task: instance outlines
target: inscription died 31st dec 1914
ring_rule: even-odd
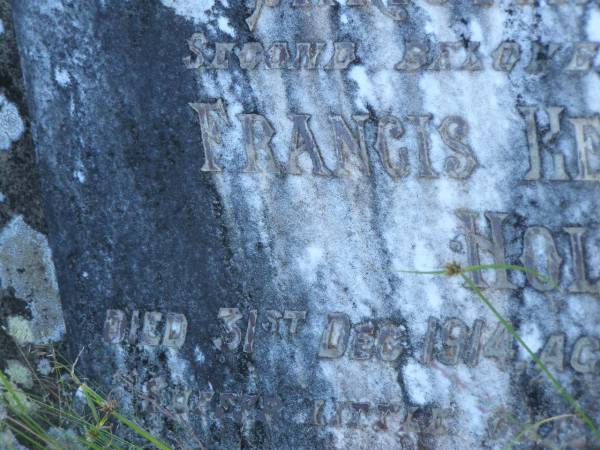
[[[484,319],[477,319],[470,326],[459,318],[451,317],[443,320],[430,316],[426,335],[420,340],[422,347],[418,360],[427,367],[436,362],[449,366],[464,364],[469,367],[477,367],[481,357],[495,359],[502,369],[515,358],[515,342],[503,326],[499,323],[487,329]],[[321,361],[345,358],[356,361],[378,361],[384,363],[394,363],[412,355],[409,334],[405,326],[389,320],[369,320],[354,324],[346,313],[333,312],[327,316],[320,341],[315,344],[315,354]],[[245,354],[254,352],[258,324],[269,336],[292,340],[301,332],[299,324],[307,318],[307,311],[286,311],[266,310],[264,319],[260,320],[257,310],[248,311],[246,318],[238,308],[220,308],[218,316],[223,329],[223,335],[213,338],[213,344],[219,351],[228,352],[242,350]],[[107,310],[104,331],[105,340],[113,344],[120,344],[170,347],[176,349],[181,348],[185,342],[187,330],[187,320],[183,314],[145,312],[140,325],[140,311],[136,310],[131,313],[131,322],[124,310]],[[564,333],[555,333],[550,335],[540,353],[540,358],[547,366],[560,371],[569,368],[580,374],[600,374],[600,338],[593,336],[584,335],[569,343]],[[286,336],[281,334],[282,328],[287,328]],[[526,366],[521,365],[519,370],[525,370]]]

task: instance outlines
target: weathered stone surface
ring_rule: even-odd
[[[527,422],[568,412],[568,406],[499,325],[497,319],[460,280],[403,273],[399,269],[428,270],[456,260],[461,264],[498,263],[524,264],[550,276],[551,281],[506,269],[472,273],[472,278],[596,421],[600,418],[597,390],[600,373],[598,251],[600,232],[595,216],[600,198],[598,42],[600,38],[600,10],[597,2],[508,1],[322,2],[133,1],[18,0],[13,6],[48,214],[48,227],[71,349],[85,373],[122,395],[151,429],[182,447],[307,449],[318,448],[499,448]],[[594,446],[591,436],[577,420],[564,420],[541,430],[522,445]]]
[[[46,231],[39,180],[25,99],[23,82],[13,24],[11,8],[8,0],[2,0],[0,4],[0,366],[6,374],[16,367],[15,360],[23,358],[31,344],[46,344],[60,340],[64,334],[64,325],[51,252],[45,235]],[[3,439],[8,439],[9,435],[5,434]]]

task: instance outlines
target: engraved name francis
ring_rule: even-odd
[[[277,160],[271,143],[277,132],[269,119],[259,113],[241,113],[236,116],[242,126],[245,155],[245,166],[239,170],[246,173],[267,172],[285,175],[304,175],[305,171],[299,162],[302,157],[308,157],[312,165],[312,174],[325,177],[348,176],[354,169],[368,176],[371,172],[368,153],[369,149],[366,134],[367,124],[374,123],[377,129],[376,138],[372,145],[378,155],[384,171],[392,178],[404,178],[411,173],[411,163],[409,159],[409,150],[405,147],[393,150],[391,145],[405,135],[408,124],[415,129],[417,153],[416,171],[419,178],[437,178],[443,175],[458,179],[468,178],[478,166],[478,161],[468,141],[469,125],[462,117],[455,115],[444,117],[435,125],[435,129],[447,149],[447,156],[437,169],[431,159],[431,129],[434,123],[432,114],[427,113],[411,115],[401,118],[391,115],[376,119],[367,114],[353,114],[351,124],[339,114],[329,114],[329,124],[337,158],[337,166],[333,168],[328,167],[312,130],[311,115],[300,113],[289,113],[288,118],[292,127],[289,143],[289,155],[286,163]],[[196,112],[199,121],[204,162],[200,170],[204,172],[223,172],[222,163],[218,161],[217,150],[222,145],[224,128],[232,125],[223,100],[219,99],[211,102],[190,103],[190,107]]]

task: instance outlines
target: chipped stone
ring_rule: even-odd
[[[0,233],[0,281],[3,287],[13,287],[17,297],[27,302],[33,316],[28,329],[23,318],[10,317],[8,323],[9,332],[20,344],[27,343],[48,343],[60,340],[64,334],[65,328],[53,261],[46,237],[28,226],[20,215],[9,222]]]

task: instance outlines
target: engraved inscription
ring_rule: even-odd
[[[269,119],[257,113],[243,113],[236,115],[242,126],[245,162],[243,168],[227,170],[248,173],[264,172],[288,175],[304,175],[311,173],[318,176],[348,178],[354,173],[369,176],[374,169],[371,160],[379,160],[385,173],[394,179],[399,180],[414,172],[418,178],[435,179],[444,176],[455,179],[468,179],[479,166],[476,153],[469,143],[469,126],[466,120],[456,115],[444,117],[436,128],[432,114],[408,115],[405,119],[407,125],[398,117],[388,116],[378,119],[366,114],[354,114],[351,121],[338,114],[330,114],[328,119],[333,145],[329,152],[336,156],[337,164],[334,168],[327,167],[321,146],[315,139],[311,114],[289,113],[288,117],[292,130],[289,138],[287,162],[277,160],[271,144],[277,132]],[[222,148],[222,135],[231,125],[222,98],[212,102],[189,104],[196,113],[199,121],[204,161],[201,172],[223,172],[218,156],[219,151],[232,151],[231,147]],[[436,130],[447,152],[443,161],[436,169],[437,162],[432,161],[432,136]],[[416,141],[411,150],[404,146],[403,139],[407,126],[415,127]],[[301,165],[301,157],[307,157],[311,167],[310,172]],[[372,130],[377,132],[374,142],[369,142],[366,135]],[[370,157],[371,151],[376,158]]]
[[[387,322],[375,323],[370,321],[353,325],[347,315],[342,313],[333,313],[328,316],[328,321],[322,336],[319,348],[318,357],[326,359],[338,359],[346,354],[348,358],[355,360],[366,360],[377,358],[382,361],[391,362],[396,361],[405,351],[408,346],[408,337],[405,327]]]
[[[111,344],[118,344],[127,343],[133,345],[140,344],[152,347],[162,345],[169,348],[178,349],[182,348],[186,340],[188,324],[186,317],[182,314],[176,313],[169,313],[165,314],[156,311],[142,312],[136,310],[131,313],[131,320],[127,321],[127,315],[124,310],[107,310],[104,326],[104,339]]]
[[[287,336],[292,338],[296,336],[305,322],[307,315],[307,311],[287,310],[282,311],[272,310],[266,310],[264,314],[259,314],[259,310],[253,310],[249,311],[245,328],[245,332],[241,331],[244,324],[244,316],[238,308],[220,308],[218,315],[223,327],[223,331],[222,335],[213,339],[213,344],[218,350],[225,351],[237,351],[243,341],[242,349],[244,353],[253,353],[255,346],[255,340],[258,326],[274,336],[281,337],[287,330]]]
[[[549,106],[542,108],[531,106],[523,106],[519,109],[525,120],[526,124],[527,147],[529,154],[529,169],[523,179],[530,181],[548,180],[553,181],[566,181],[570,180],[600,182],[600,160],[597,155],[600,147],[600,116],[596,114],[585,117],[568,117],[565,113],[565,107],[559,106]],[[574,132],[574,147],[577,163],[577,173],[568,173],[565,155],[555,144],[563,132],[565,120]],[[549,124],[542,134],[539,122],[543,113]],[[549,164],[544,164],[545,159],[549,160]]]
[[[543,226],[531,226],[526,228],[521,238],[522,248],[521,262],[539,274],[530,273],[526,274],[527,282],[535,289],[542,292],[559,289],[560,283],[561,265],[570,257],[569,264],[573,281],[567,290],[572,293],[600,295],[600,280],[590,281],[588,274],[589,270],[584,249],[586,238],[587,228],[578,226],[565,227],[555,232]],[[506,245],[503,228],[510,215],[505,213],[487,211],[484,215],[489,226],[489,237],[478,229],[477,223],[481,217],[480,213],[469,210],[457,210],[456,214],[461,224],[466,248],[467,266],[480,265],[484,255],[496,264],[507,264],[506,253]],[[503,269],[493,270],[495,279],[491,282],[485,279],[481,271],[475,271],[469,275],[480,288],[507,289],[517,289],[516,285],[510,280],[508,271]],[[556,242],[561,233],[569,236],[570,250],[568,255],[560,255]]]

